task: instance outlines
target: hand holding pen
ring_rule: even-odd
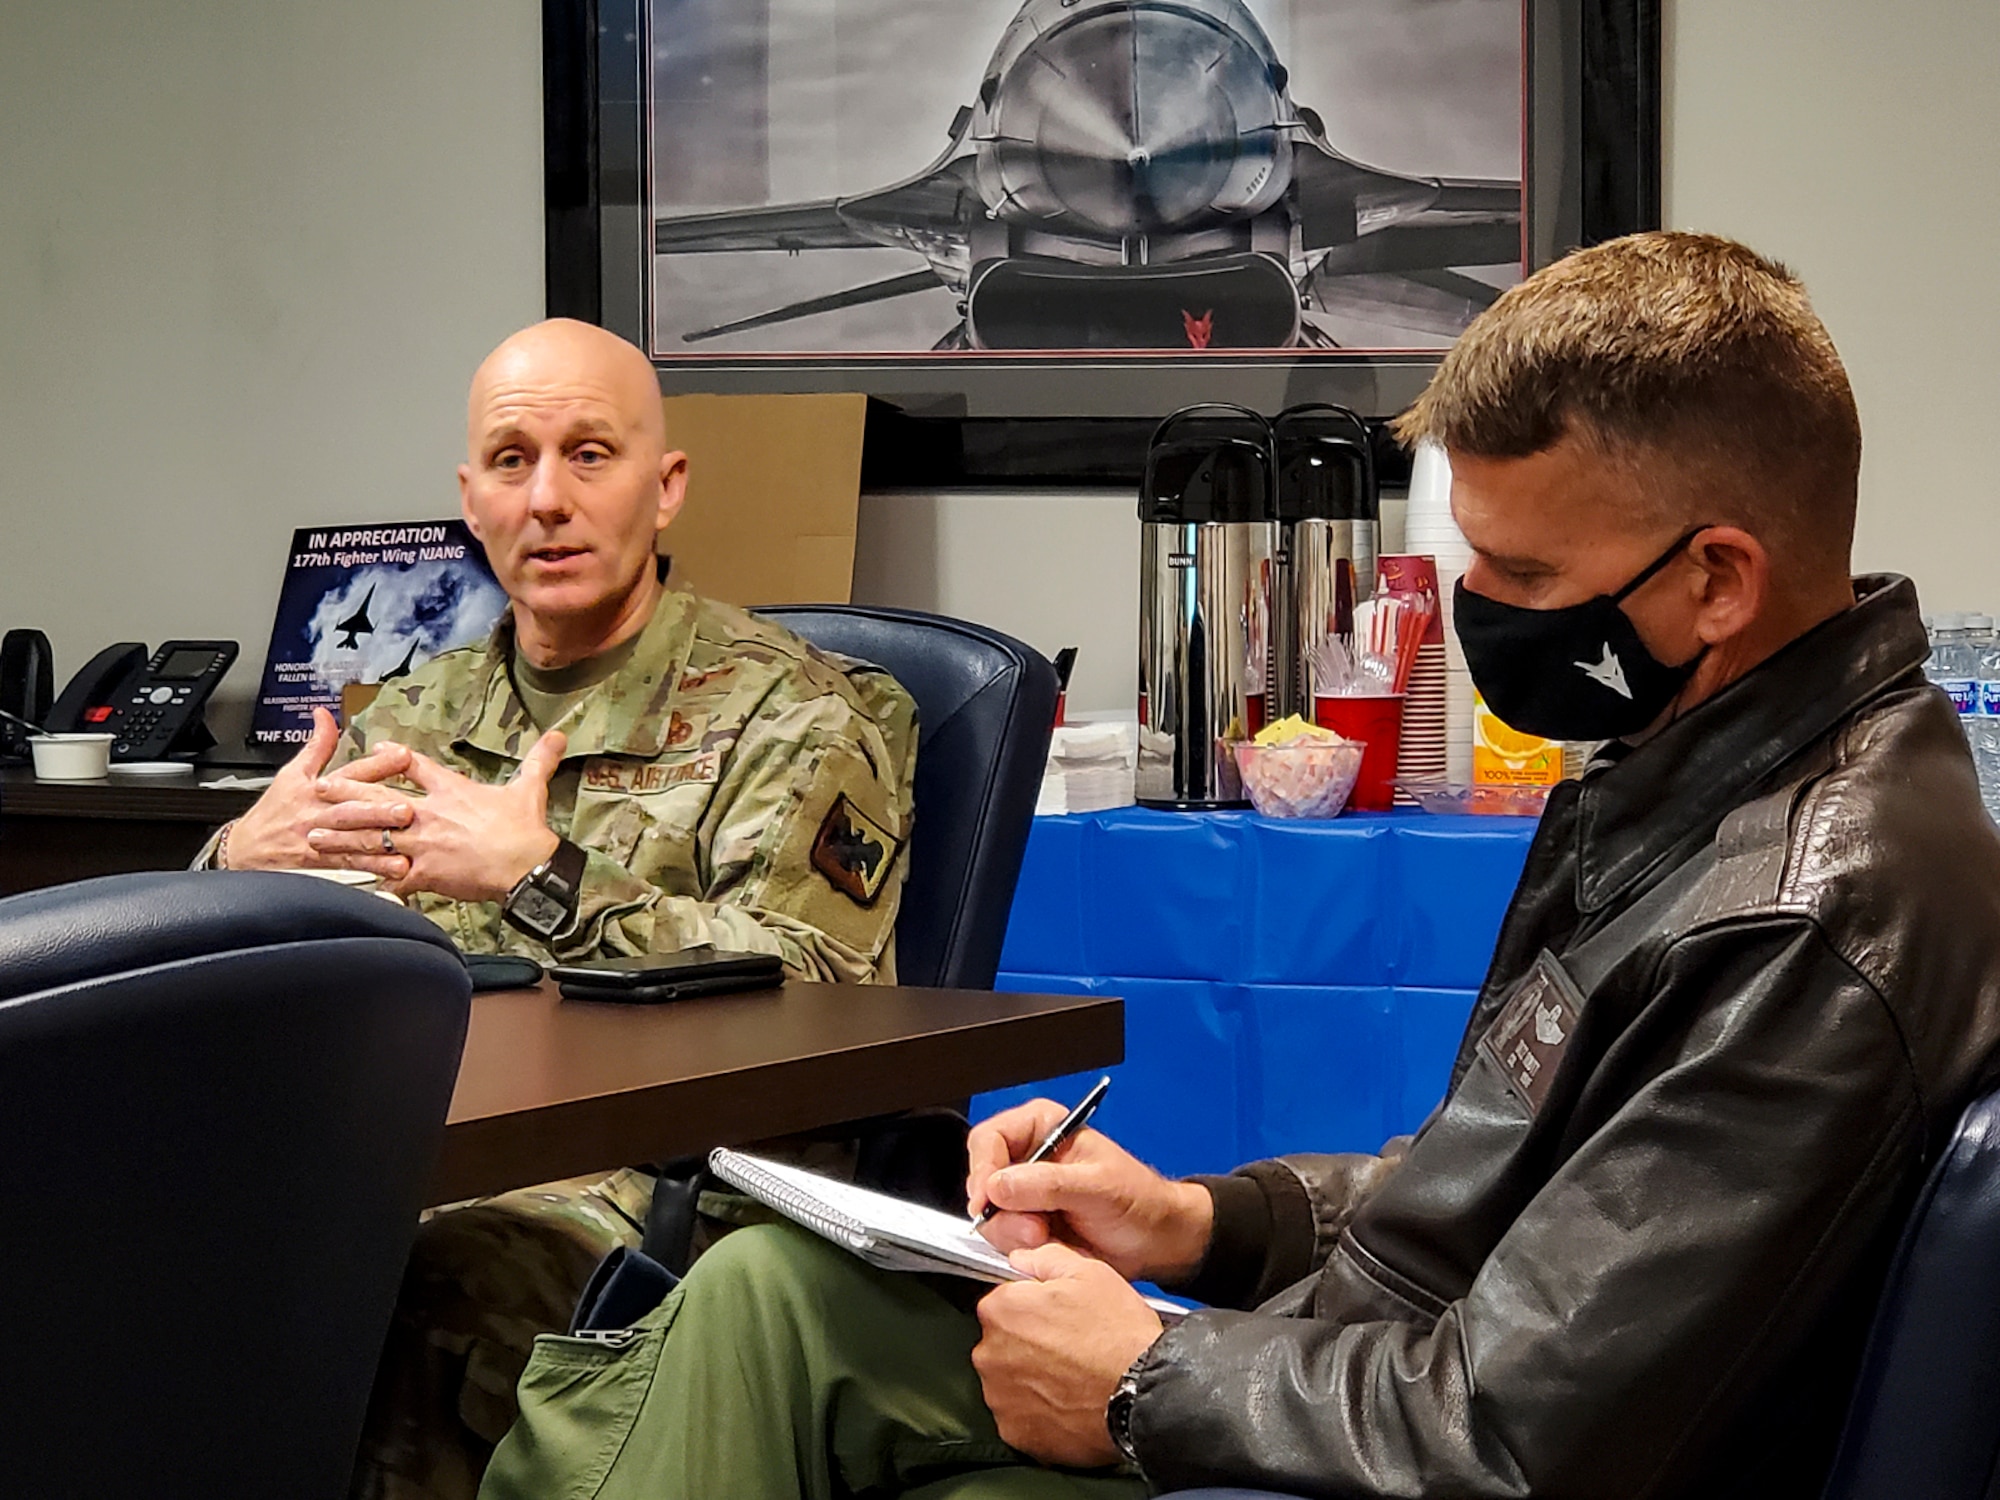
[[[1213,1221],[1213,1201],[1205,1188],[1164,1178],[1100,1132],[1086,1129],[1078,1113],[1102,1098],[1102,1082],[1075,1111],[1043,1098],[1008,1110],[976,1126],[968,1137],[968,1198],[981,1234],[1008,1253],[1060,1240],[1105,1262],[1128,1278],[1170,1282],[1192,1275],[1206,1252]]]
[[[1031,1165],[1047,1161],[1083,1128],[1103,1100],[1111,1080],[1106,1074],[1098,1082],[1055,1128],[1049,1132],[1022,1165]],[[984,1225],[999,1211],[999,1206],[989,1200],[974,1222]]]

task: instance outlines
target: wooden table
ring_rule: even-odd
[[[268,774],[268,767],[193,767],[186,776],[147,778],[113,772],[106,780],[87,782],[42,782],[27,767],[0,767],[0,896],[101,875],[185,868],[215,827],[246,810],[260,793],[237,789],[208,789],[199,784],[225,774]]]
[[[778,989],[644,1006],[563,1001],[553,985],[477,995],[430,1200],[439,1203],[851,1121],[1123,1060],[1123,1001],[1097,996],[1057,996],[793,982]]]

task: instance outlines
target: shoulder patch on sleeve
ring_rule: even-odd
[[[834,801],[814,838],[810,857],[813,868],[838,890],[863,907],[874,905],[900,850],[900,843],[887,830],[858,810],[843,791]]]

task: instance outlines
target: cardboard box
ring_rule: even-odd
[[[343,728],[370,705],[379,694],[384,684],[352,682],[344,685],[341,690],[339,719]]]
[[[668,443],[690,457],[687,504],[660,539],[660,550],[673,558],[673,578],[704,595],[741,606],[850,601],[851,597],[866,397],[844,394],[684,395],[663,397]]]

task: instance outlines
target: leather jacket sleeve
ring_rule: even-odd
[[[1308,1495],[1552,1496],[1666,1491],[1713,1448],[1741,1390],[1816,1347],[1816,1309],[1878,1272],[1891,1247],[1925,1138],[1922,1104],[1897,1025],[1877,993],[1805,918],[1765,917],[1697,930],[1667,948],[1645,1002],[1622,1031],[1603,1106],[1581,1103],[1555,1145],[1556,1165],[1458,1295],[1392,1322],[1316,1319],[1308,1296],[1297,1314],[1199,1312],[1166,1332],[1138,1365],[1132,1436],[1145,1475],[1162,1491],[1233,1483]],[[1483,1052],[1383,1197],[1453,1168],[1454,1143],[1530,1116]],[[1334,1247],[1343,1275],[1365,1273],[1369,1212]]]
[[[1193,1278],[1170,1289],[1213,1306],[1248,1310],[1321,1268],[1355,1209],[1398,1167],[1413,1138],[1392,1138],[1379,1153],[1296,1155],[1249,1164],[1227,1175],[1192,1177],[1209,1190],[1215,1206],[1215,1221],[1208,1252]]]

